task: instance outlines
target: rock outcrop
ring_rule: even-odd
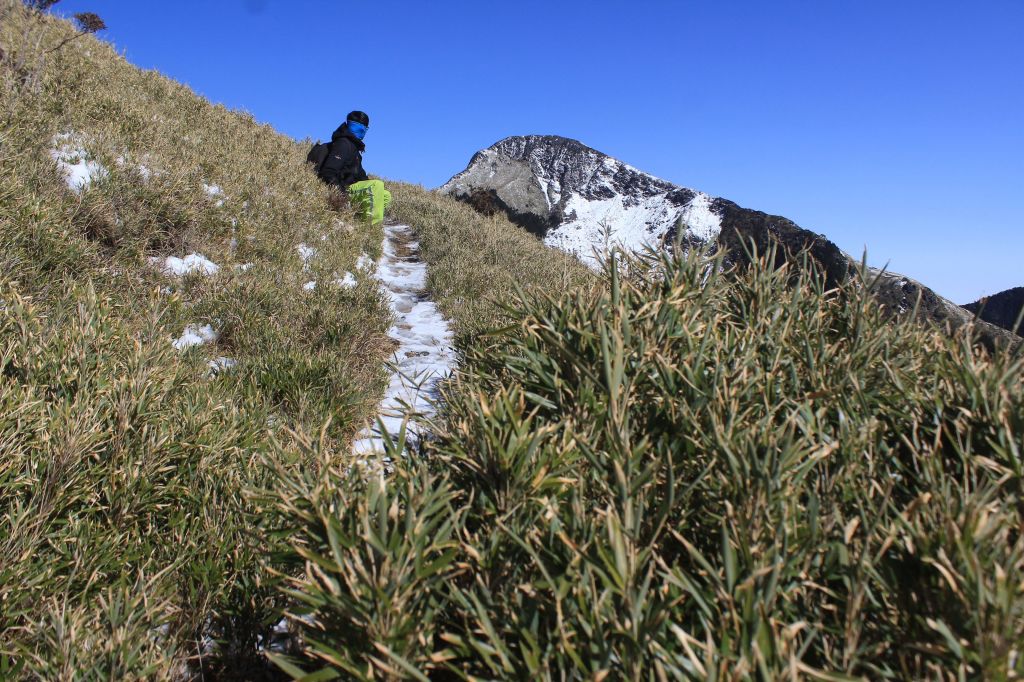
[[[1021,314],[1024,307],[1024,287],[1015,287],[990,296],[984,297],[978,301],[964,305],[964,308],[984,321],[1015,333],[1020,336],[1024,336],[1024,321],[1021,321]]]
[[[612,245],[632,251],[648,247],[662,248],[678,242],[689,247],[716,245],[724,249],[730,262],[744,263],[751,243],[762,253],[777,243],[776,262],[780,265],[795,254],[806,252],[817,262],[830,288],[860,274],[859,263],[824,236],[802,228],[786,218],[741,207],[730,201],[662,180],[571,139],[555,136],[513,136],[475,154],[467,167],[439,189],[489,215],[499,211],[552,246],[568,251],[594,265]],[[1015,344],[1019,339],[1005,330],[975,319],[969,311],[943,298],[924,285],[901,275],[869,271],[878,300],[895,316],[915,310],[923,318],[954,329],[975,322],[980,341],[990,348],[1006,343]]]

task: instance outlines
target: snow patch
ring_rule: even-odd
[[[209,376],[216,376],[222,373],[230,370],[237,366],[237,361],[229,357],[225,357],[221,356],[209,361],[207,364],[209,368]]]
[[[212,326],[208,324],[203,326],[195,325],[187,325],[182,336],[172,342],[173,347],[178,350],[182,351],[192,347],[208,343],[212,343],[216,341],[218,336]]]
[[[68,186],[72,191],[79,193],[86,189],[94,180],[106,177],[108,173],[105,167],[93,158],[85,149],[81,137],[72,133],[57,134],[53,139],[53,148],[50,153],[51,157],[56,163],[60,171],[64,176]]]
[[[365,271],[369,269],[373,266],[373,261],[371,257],[364,252],[360,256],[357,260],[356,265],[356,269],[360,271]]]
[[[344,289],[350,289],[356,287],[358,283],[354,275],[350,272],[346,272],[343,277],[332,280],[334,285]]]
[[[155,173],[146,165],[141,163],[134,164],[131,159],[121,154],[116,160],[119,167],[134,167],[144,181],[149,181]]]
[[[317,253],[316,249],[304,243],[300,243],[296,248],[299,256],[303,263],[304,268],[308,269],[310,260],[315,257]]]
[[[637,251],[647,248],[660,248],[674,225],[682,229],[682,236],[706,242],[716,239],[721,229],[721,218],[713,211],[711,197],[703,193],[698,193],[681,209],[661,194],[628,201],[621,195],[593,200],[573,193],[566,202],[564,211],[567,221],[548,232],[544,240],[546,244],[570,252],[591,267],[599,267],[607,250],[617,246],[626,251]]]
[[[153,257],[149,258],[149,262],[160,270],[164,275],[182,277],[189,274],[196,273],[203,275],[213,275],[219,271],[219,266],[197,253],[193,253],[183,258],[169,256],[165,258]]]
[[[678,218],[685,226],[687,236],[698,239],[706,243],[718,238],[721,228],[721,217],[713,211],[711,203],[713,198],[702,192],[698,192],[694,198],[684,207]]]
[[[224,203],[224,193],[221,187],[215,184],[211,184],[203,183],[203,188],[206,194],[211,198],[216,199],[215,204],[216,207],[221,207]]]
[[[316,287],[316,281],[308,281],[310,282],[306,282],[303,286],[304,291],[314,291]]]

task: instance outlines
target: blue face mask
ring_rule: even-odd
[[[348,128],[351,133],[360,140],[364,139],[365,135],[367,131],[367,127],[360,123],[355,121],[347,121]]]

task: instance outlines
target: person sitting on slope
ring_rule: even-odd
[[[372,224],[380,223],[383,219],[385,210],[391,201],[391,195],[381,180],[370,180],[362,166],[362,153],[365,148],[363,139],[368,129],[369,121],[368,115],[361,111],[351,111],[344,122],[333,134],[329,153],[320,171],[321,178],[326,182],[348,192],[352,204],[358,215],[371,220]]]

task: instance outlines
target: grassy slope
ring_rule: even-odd
[[[511,223],[503,216],[485,217],[464,204],[414,185],[391,183],[395,199],[395,217],[416,227],[424,260],[428,263],[428,287],[443,312],[453,320],[461,346],[470,343],[474,335],[510,321],[503,311],[503,305],[513,298],[517,291],[567,291],[596,282],[597,278],[573,257],[545,246],[534,237]]]
[[[210,104],[177,82],[131,67],[109,46],[90,37],[78,38],[50,55],[44,52],[73,34],[67,23],[26,13],[18,2],[2,0],[0,134],[0,593],[0,671],[10,660],[43,677],[138,675],[174,676],[197,666],[196,652],[209,634],[223,640],[205,669],[259,669],[255,642],[279,616],[284,603],[272,582],[280,545],[257,491],[278,486],[277,473],[294,469],[317,471],[325,461],[344,465],[346,442],[372,412],[383,388],[388,312],[368,277],[350,292],[323,285],[353,267],[360,253],[378,256],[382,232],[353,220],[304,166],[305,146],[256,123],[250,116]],[[529,288],[560,284],[583,270],[506,224],[479,219],[465,208],[414,187],[395,183],[396,209],[421,230],[435,292],[465,338],[501,316],[497,302],[516,280]],[[67,135],[107,171],[79,194],[70,190],[50,155],[58,135]],[[182,256],[198,251],[221,267],[214,277],[167,278],[148,264],[149,257]],[[179,354],[170,344],[190,324],[210,324],[220,333],[217,342]],[[207,362],[222,355],[238,362],[233,369],[211,378]],[[306,269],[295,248],[304,242],[319,252]],[[221,187],[222,196],[211,196],[203,185]],[[302,287],[312,279],[321,283],[312,293]]]
[[[362,251],[378,255],[382,233],[329,208],[327,191],[304,166],[304,147],[241,113],[211,105],[180,84],[130,66],[107,45],[87,36],[43,57],[42,52],[72,33],[66,22],[29,17],[16,2],[3,1],[0,106],[0,588],[0,666],[8,655],[45,678],[137,676],[145,669],[156,678],[177,674],[208,633],[224,638],[222,653],[256,656],[255,639],[279,614],[280,602],[265,571],[275,546],[246,490],[270,485],[268,461],[306,467],[313,465],[293,431],[317,432],[329,418],[328,451],[342,453],[348,439],[372,412],[384,385],[389,313],[369,278],[349,292],[323,285],[353,266]],[[69,190],[49,154],[57,134],[72,134],[108,172],[79,195]],[[213,277],[167,278],[148,265],[147,258],[199,252],[222,267]],[[221,333],[217,343],[179,353],[170,346],[186,325],[209,323]],[[206,363],[222,355],[238,361],[234,369],[211,378]],[[295,249],[303,241],[319,250],[307,272]],[[203,184],[222,187],[223,197],[210,197]],[[302,288],[309,279],[322,282],[313,293]]]

